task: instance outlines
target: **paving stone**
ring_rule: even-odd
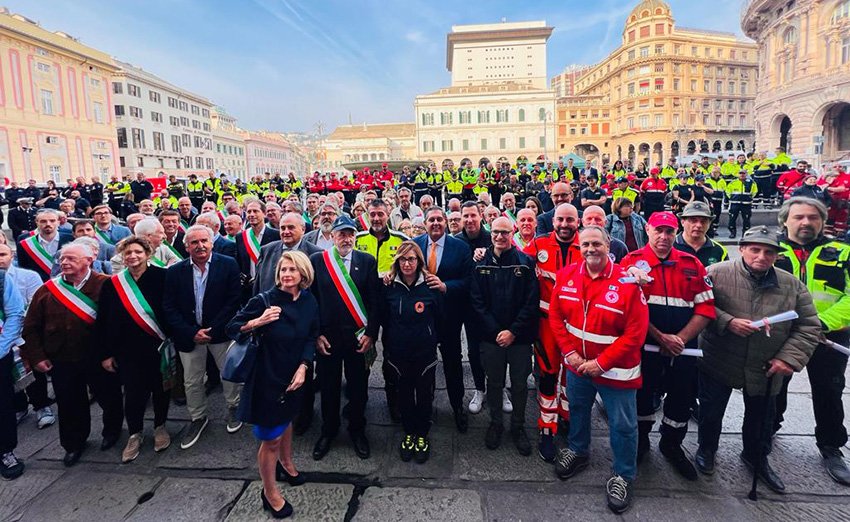
[[[154,476],[107,473],[97,473],[72,469],[65,473],[61,478],[44,490],[22,510],[19,521],[46,521],[81,522],[122,520],[136,505],[142,495],[153,490],[162,479]]]
[[[527,492],[495,491],[490,490],[485,493],[485,520],[489,522],[499,522],[514,521],[531,522],[542,521],[584,522],[591,520],[600,522],[622,520],[609,511],[605,502],[604,491],[601,484],[599,494],[574,493],[565,485],[563,494],[531,493]]]
[[[172,446],[166,451],[157,456],[154,465],[164,469],[202,469],[206,470],[231,469],[243,470],[256,468],[256,454],[259,443],[253,435],[251,427],[245,424],[240,431],[234,434],[227,433],[225,423],[221,421],[211,421],[196,444],[187,450],[179,449],[180,437],[172,433]]]
[[[406,462],[402,462],[399,456],[399,446],[404,434],[403,430],[399,429],[391,432],[388,438],[388,444],[385,450],[388,456],[386,465],[383,471],[388,477],[401,478],[426,478],[430,479],[451,477],[454,470],[454,444],[455,432],[449,429],[431,430],[429,438],[430,446],[430,456],[428,461],[423,464],[418,464],[413,460]]]
[[[805,520],[823,522],[845,522],[850,519],[850,503],[846,498],[836,502],[823,501],[819,502],[792,502],[761,500],[754,502],[747,500],[742,501],[747,509],[761,522],[796,522]]]
[[[18,425],[17,431],[18,435],[18,444],[15,449],[15,453],[19,458],[26,459],[34,455],[48,446],[59,437],[58,422],[52,426],[42,429],[37,429],[37,418],[33,411],[22,423]]]
[[[360,459],[355,453],[349,436],[344,427],[334,440],[331,450],[322,460],[318,461],[313,460],[312,455],[313,448],[320,435],[320,423],[314,421],[309,431],[303,435],[293,437],[293,458],[299,471],[327,473],[341,473],[353,475],[368,475],[373,473],[381,467],[387,457],[386,451],[388,432],[393,429],[367,425],[366,432],[372,451],[371,459]]]
[[[287,502],[291,502],[294,510],[291,521],[330,522],[342,521],[348,509],[348,505],[354,490],[352,485],[308,483],[295,488],[279,485],[280,490]],[[251,483],[241,496],[227,517],[226,522],[251,522],[259,520],[272,520],[270,513],[263,510],[260,494],[263,482],[257,481]]]
[[[721,516],[725,519],[740,522],[756,520],[739,499],[728,497],[708,497],[704,495],[696,495],[671,498],[667,497],[656,497],[648,498],[636,495],[631,509],[623,517],[628,520],[655,522],[679,522],[685,520],[691,522],[716,522]]]
[[[438,522],[471,522],[483,520],[480,497],[478,493],[470,490],[454,489],[389,488],[369,487],[359,500],[360,504],[353,521],[384,522],[395,522],[402,520]]]
[[[26,470],[22,476],[12,481],[4,482],[2,487],[0,487],[0,520],[7,520],[14,513],[42,491],[47,488],[63,475],[64,471],[42,470]]]
[[[468,434],[456,436],[456,447],[455,466],[458,471],[459,479],[467,481],[482,481],[513,482],[517,481],[540,482],[552,482],[557,480],[554,474],[554,468],[540,459],[536,454],[536,436],[529,430],[529,436],[533,446],[533,451],[531,456],[526,457],[519,455],[507,430],[504,432],[501,446],[495,450],[491,450],[485,447],[484,441],[486,429],[470,429]]]
[[[244,482],[209,479],[184,479],[168,478],[155,489],[153,498],[139,506],[126,520],[132,522],[146,522],[159,519],[166,519],[170,521],[216,521],[223,520],[232,504],[243,488]]]

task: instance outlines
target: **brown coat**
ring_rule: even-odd
[[[761,283],[749,274],[740,258],[711,265],[706,269],[713,282],[717,319],[699,335],[699,346],[705,354],[699,362],[700,369],[731,388],[744,389],[750,395],[764,395],[767,383],[766,366],[769,360],[776,358],[786,363],[798,373],[806,365],[816,346],[821,333],[821,326],[809,292],[804,284],[786,271],[774,268]],[[739,337],[727,329],[733,318],[756,320],[791,310],[797,311],[799,319],[771,325],[769,338],[764,329],[747,337]],[[770,395],[776,395],[781,387],[782,379],[775,378]]]
[[[95,329],[95,325],[87,323],[77,316],[51,293],[47,286],[43,285],[35,293],[27,311],[22,333],[25,344],[20,348],[22,356],[33,366],[46,359],[53,361],[78,362],[97,355]],[[102,286],[110,277],[92,271],[90,278],[80,291],[97,303],[99,299]]]

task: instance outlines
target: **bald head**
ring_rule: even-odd
[[[553,228],[559,241],[563,243],[571,243],[575,237],[579,224],[577,209],[573,205],[568,203],[564,203],[556,208],[553,218]]]
[[[559,182],[554,184],[552,189],[551,196],[553,202],[556,207],[564,203],[569,203],[572,198],[572,192],[569,185],[563,182]]]
[[[591,205],[584,209],[582,217],[582,226],[584,227],[595,226],[604,227],[606,220],[606,216],[604,210],[600,207],[596,205]]]

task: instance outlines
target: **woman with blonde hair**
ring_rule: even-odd
[[[428,438],[431,423],[440,322],[443,311],[442,295],[437,291],[431,290],[425,282],[426,266],[424,256],[415,242],[408,240],[399,246],[379,300],[377,320],[383,328],[384,374],[397,382],[398,405],[405,434],[400,445],[400,459],[406,462],[414,458],[417,463],[425,463],[430,455],[430,444]]]
[[[313,268],[307,256],[299,251],[284,251],[276,265],[275,287],[251,298],[230,322],[225,330],[233,340],[244,341],[248,335],[256,335],[258,348],[253,369],[243,388],[237,416],[239,420],[254,425],[254,434],[261,442],[258,454],[258,466],[263,484],[261,497],[264,509],[271,512],[274,518],[286,518],[294,512],[291,504],[285,501],[277,487],[276,480],[284,480],[293,486],[302,485],[306,479],[296,470],[292,457],[292,421],[299,411],[307,366],[312,362],[319,331],[318,303],[309,290],[314,277]]]

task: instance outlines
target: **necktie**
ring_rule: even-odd
[[[428,262],[428,269],[431,274],[436,274],[437,268],[437,244],[432,242]]]

